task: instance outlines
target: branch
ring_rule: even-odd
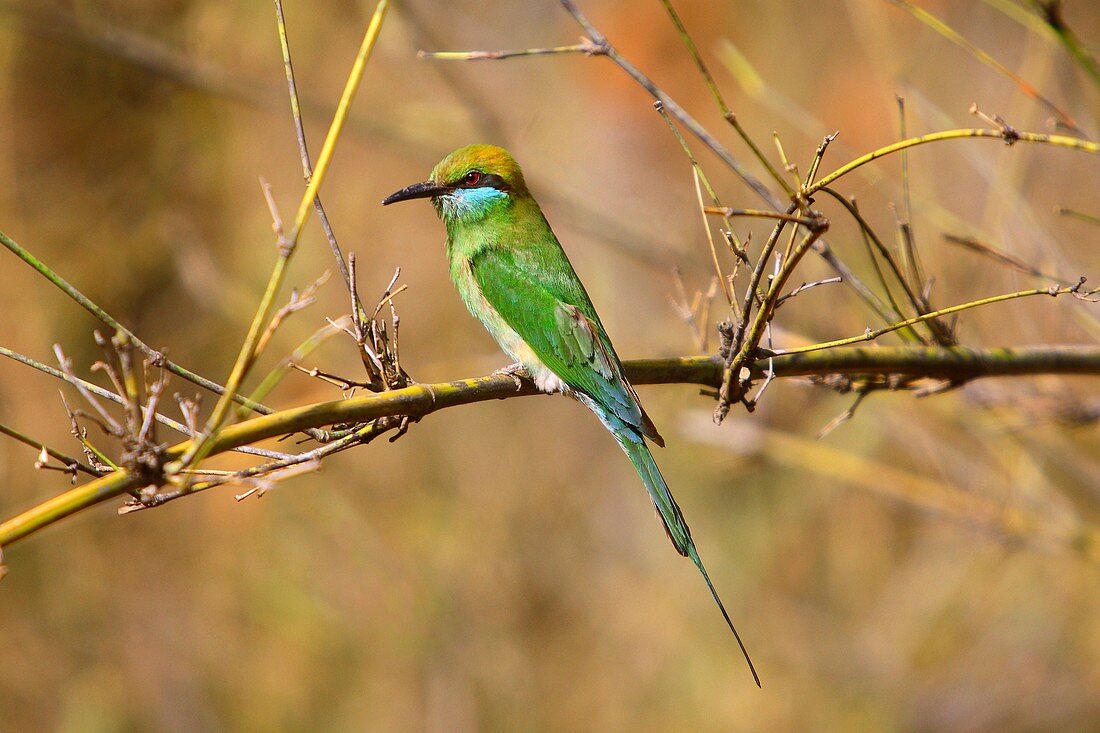
[[[770,364],[778,377],[818,375],[900,375],[965,381],[983,377],[1052,374],[1100,375],[1100,347],[1051,346],[1010,349],[903,347],[840,348],[767,357],[752,366],[758,376]],[[503,374],[435,384],[420,384],[386,392],[292,408],[225,427],[213,438],[209,451],[214,454],[299,431],[339,423],[360,423],[400,415],[417,419],[442,409],[489,400],[535,395],[539,393],[530,382],[517,383],[511,375]],[[45,501],[0,524],[0,548],[10,544],[72,514],[143,486],[143,480],[121,469]],[[636,385],[680,383],[719,387],[725,362],[717,355],[629,361],[625,365],[628,378]],[[176,460],[192,448],[191,440],[167,449],[164,460]]]
[[[877,159],[905,149],[929,143],[953,139],[974,138],[997,139],[1010,146],[1020,142],[1038,143],[1073,149],[1092,154],[1100,154],[1100,144],[1090,141],[1066,136],[1020,131],[1007,127],[1001,130],[969,128],[942,131],[903,140],[883,147],[862,156],[848,163],[827,175],[809,187],[803,192],[805,196],[811,196],[818,191],[828,186],[841,177],[860,167]]]

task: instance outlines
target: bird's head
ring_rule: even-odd
[[[528,195],[520,167],[508,152],[502,148],[490,145],[470,145],[452,152],[436,165],[427,181],[410,185],[392,194],[383,200],[383,205],[418,198],[430,198],[437,211],[447,224],[475,222],[495,212],[510,208],[516,197]]]

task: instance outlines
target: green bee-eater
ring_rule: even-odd
[[[527,189],[520,167],[505,149],[487,145],[471,145],[452,152],[433,169],[429,180],[403,188],[383,200],[384,205],[416,198],[429,198],[447,228],[446,250],[450,263],[450,275],[468,309],[542,391],[567,393],[593,411],[626,453],[644,483],[677,551],[695,562],[739,645],[758,685],[759,679],[745,648],[700,559],[688,527],[651,454],[646,438],[663,447],[664,441],[642,407],[588,295],[535,199]]]

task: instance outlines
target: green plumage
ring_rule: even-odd
[[[516,362],[522,365],[540,389],[568,393],[591,409],[620,444],[641,478],[677,551],[694,561],[743,652],[758,685],[759,681],[748,654],[700,559],[688,527],[651,454],[646,438],[662,446],[664,442],[642,407],[588,295],[534,198],[529,193],[518,165],[504,149],[478,145],[457,150],[436,166],[429,181],[409,187],[392,195],[384,203],[429,196],[446,224],[451,276],[465,304]]]

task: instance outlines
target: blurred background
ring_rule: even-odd
[[[595,418],[566,398],[534,398],[464,407],[430,416],[394,445],[382,441],[328,460],[323,470],[237,504],[229,487],[120,518],[108,502],[8,548],[0,598],[0,731],[362,730],[367,731],[1100,730],[1100,586],[1095,539],[1100,513],[1098,379],[1041,378],[977,383],[939,397],[872,394],[849,421],[818,441],[817,432],[852,405],[852,397],[794,380],[776,381],[754,415],[736,410],[720,429],[709,422],[713,402],[683,384],[638,390],[669,445],[657,456],[765,682],[758,691],[695,569],[671,549],[630,466]],[[257,177],[267,178],[287,219],[303,190],[271,3],[210,0],[49,0],[0,4],[0,228],[177,362],[224,382],[273,263],[273,235]],[[689,294],[706,287],[712,270],[688,162],[646,94],[607,59],[561,56],[463,64],[417,60],[415,51],[522,48],[575,43],[581,30],[553,0],[395,1],[322,194],[343,249],[357,253],[364,300],[372,301],[401,266],[402,365],[426,383],[490,372],[506,360],[462,305],[447,278],[442,227],[426,202],[382,209],[381,197],[425,175],[451,149],[472,142],[501,143],[514,152],[625,359],[698,353],[702,348],[669,303],[678,266]],[[973,126],[971,102],[1025,130],[1050,131],[1051,111],[891,2],[880,0],[676,2],[736,115],[773,160],[772,131],[804,172],[823,134],[840,131],[822,170],[899,138],[896,94],[905,97],[909,133]],[[1100,170],[1096,158],[1062,149],[973,139],[917,148],[910,157],[913,229],[940,306],[1048,283],[944,242],[944,233],[981,238],[1066,281],[1100,277],[1100,227],[1053,212],[1056,205],[1100,215]],[[1099,89],[1021,2],[922,0],[921,5],[1037,87],[1092,137],[1100,133]],[[581,6],[614,44],[763,177],[721,116],[658,1],[582,0]],[[311,148],[316,154],[374,3],[286,1],[288,28]],[[47,362],[59,342],[85,377],[96,358],[95,320],[6,251],[1,253],[0,344]],[[964,314],[958,329],[964,343],[981,346],[1098,342],[1097,305],[1036,297]],[[0,363],[0,421],[78,454],[54,380],[6,360]],[[877,323],[848,289],[838,284],[808,291],[781,311],[782,343],[846,337]],[[68,487],[64,475],[34,471],[35,450],[0,439],[0,515],[7,517]],[[896,156],[846,178],[842,187],[889,242],[903,196]],[[310,309],[290,317],[262,366],[268,366],[349,306],[336,277]],[[318,225],[310,223],[289,280],[304,287],[334,265]],[[865,280],[873,277],[858,231],[831,201],[831,246]],[[336,388],[295,374],[267,401],[284,407],[340,397]],[[1092,53],[1100,52],[1100,5],[1066,0],[1064,17]],[[306,365],[353,376],[360,372],[351,340],[337,337],[311,356]],[[750,191],[694,145],[726,205],[759,206]],[[798,280],[831,274],[812,256]],[[767,229],[740,224],[739,235],[763,242]]]

